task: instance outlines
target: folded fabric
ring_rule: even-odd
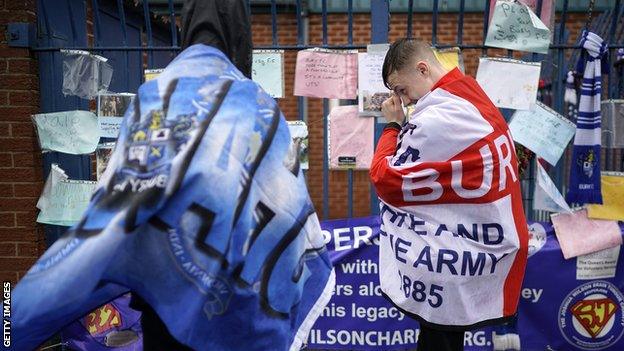
[[[565,259],[587,254],[614,247],[622,244],[622,239],[620,229],[616,221],[612,221],[592,219],[588,218],[586,209],[582,209],[569,214],[565,213],[557,214],[551,216],[552,222]]]

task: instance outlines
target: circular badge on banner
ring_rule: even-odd
[[[563,301],[559,310],[558,322],[560,331],[567,342],[580,349],[587,350],[599,350],[607,348],[615,344],[624,334],[624,317],[623,313],[624,303],[624,296],[616,286],[606,281],[599,280],[586,283],[579,286],[567,295]]]
[[[534,254],[538,252],[545,244],[547,240],[547,235],[546,230],[542,224],[536,222],[528,225],[529,236],[528,249],[528,257],[530,257]]]

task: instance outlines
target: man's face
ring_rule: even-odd
[[[388,78],[389,85],[392,89],[401,99],[404,105],[407,105],[411,103],[416,103],[416,101],[429,92],[433,86],[430,77],[431,76],[428,64],[424,61],[419,61],[409,66],[397,71],[391,73]]]

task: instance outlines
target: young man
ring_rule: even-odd
[[[515,317],[527,256],[528,231],[523,209],[516,157],[510,132],[502,116],[473,78],[465,76],[456,68],[448,72],[441,66],[429,45],[414,40],[402,39],[392,44],[386,56],[382,72],[385,84],[395,93],[382,104],[382,112],[388,123],[380,139],[370,170],[370,176],[380,199],[382,227],[380,247],[380,280],[383,293],[397,307],[420,322],[421,328],[417,350],[463,350],[463,331],[487,325],[504,323]],[[413,104],[413,110],[405,121],[403,105]]]

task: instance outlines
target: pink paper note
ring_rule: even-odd
[[[587,254],[614,247],[622,244],[622,235],[619,227],[616,221],[600,220],[587,218],[587,209],[583,209],[569,214],[563,213],[552,216],[552,222],[565,259]]]
[[[342,169],[347,168],[364,169],[368,169],[372,161],[374,144],[374,118],[368,117],[360,117],[358,111],[358,105],[352,106],[339,106],[332,109],[329,118],[329,150],[330,168],[337,168]]]
[[[357,96],[357,53],[325,52],[306,50],[304,51],[299,51],[297,56],[294,95],[323,98],[348,99],[355,99]]]

